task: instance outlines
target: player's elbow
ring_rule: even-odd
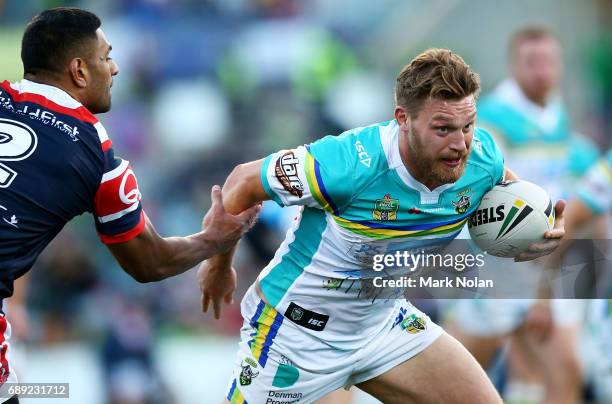
[[[249,163],[237,165],[232,171],[228,177],[223,187],[224,194],[227,193],[238,192],[242,189],[248,188],[248,184],[255,179],[252,171],[249,166]]]
[[[232,171],[228,177],[223,187],[223,196],[226,201],[235,198],[239,199],[243,201],[248,201],[249,207],[268,198],[261,184],[260,172],[261,168],[261,160],[237,165]]]

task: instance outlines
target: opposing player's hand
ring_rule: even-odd
[[[215,319],[219,319],[221,315],[221,308],[224,301],[227,306],[233,302],[233,294],[236,288],[237,282],[237,276],[234,267],[224,268],[216,267],[214,259],[205,261],[200,267],[198,271],[198,279],[202,295],[201,299],[202,305],[202,309],[205,314],[208,311],[212,302],[213,311]]]
[[[225,253],[236,244],[239,239],[255,224],[257,216],[261,208],[259,204],[248,209],[237,215],[232,215],[226,212],[223,205],[221,187],[217,185],[212,187],[211,194],[212,205],[203,220],[202,226],[205,232],[209,235],[210,239],[218,243],[218,250],[215,254]]]
[[[532,244],[527,250],[515,257],[515,261],[519,262],[532,260],[549,254],[559,247],[561,240],[565,235],[564,222],[564,217],[565,201],[559,200],[555,205],[555,224],[553,229],[544,234],[545,241]]]

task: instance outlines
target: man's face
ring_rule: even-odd
[[[113,76],[117,75],[119,71],[117,65],[110,56],[112,47],[107,40],[102,30],[96,30],[97,37],[91,57],[87,60],[88,70],[90,75],[90,79],[87,86],[87,103],[86,107],[94,114],[108,112],[111,107],[111,89],[113,82]]]
[[[536,102],[540,103],[544,103],[547,97],[558,87],[562,71],[561,51],[559,43],[553,38],[547,37],[535,39],[528,39],[521,42],[517,45],[513,52],[512,59],[512,72],[515,79],[527,97]]]
[[[453,100],[431,99],[426,101],[416,117],[407,117],[402,126],[401,116],[398,120],[402,128],[404,147],[400,146],[400,151],[405,150],[402,156],[407,167],[413,176],[431,189],[443,184],[455,182],[460,178],[464,171],[471,146],[476,115],[476,105],[474,96],[469,96],[459,100]]]

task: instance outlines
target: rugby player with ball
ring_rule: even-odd
[[[479,78],[459,55],[444,49],[430,49],[415,57],[400,73],[396,80],[394,119],[330,136],[291,150],[283,150],[262,159],[236,166],[223,187],[224,207],[230,213],[238,213],[270,198],[282,206],[301,205],[301,213],[274,257],[247,292],[241,305],[244,322],[232,377],[228,383],[226,399],[232,403],[313,402],[332,391],[354,385],[386,403],[427,402],[456,403],[501,403],[501,398],[478,363],[464,347],[405,299],[361,299],[362,288],[369,283],[359,275],[371,272],[372,256],[437,243],[444,244],[455,238],[478,207],[484,195],[501,182],[519,180],[505,165],[500,151],[488,132],[475,127],[476,101],[480,88]],[[231,252],[208,259],[199,270],[204,312],[212,304],[217,317],[223,300],[229,302],[236,286]],[[534,259],[554,251],[563,235],[563,201],[555,204],[556,221],[553,228],[539,235],[539,241],[515,257],[519,260]]]

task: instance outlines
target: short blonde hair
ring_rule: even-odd
[[[396,80],[395,95],[396,104],[405,108],[412,117],[416,116],[425,102],[431,98],[458,100],[471,95],[477,98],[480,91],[480,78],[460,56],[446,49],[431,48],[420,54],[401,70]]]

